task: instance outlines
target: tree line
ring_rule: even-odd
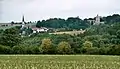
[[[75,30],[85,29],[90,27],[90,22],[89,24],[88,20],[95,20],[95,16],[94,18],[89,18],[81,19],[78,17],[69,17],[65,20],[66,19],[56,18],[52,18],[45,20],[39,21],[41,20],[37,21],[37,22],[36,26],[39,27],[56,28],[54,29],[61,28],[65,28],[65,30],[72,30],[77,29]],[[105,22],[105,24],[111,24],[115,23],[120,22],[120,15],[118,14],[112,14],[114,15],[105,16],[107,17],[102,17],[100,20]]]
[[[58,28],[65,28],[65,30],[70,30],[77,29],[78,30],[87,28],[89,25],[87,21],[83,20],[78,17],[69,17],[67,20],[59,18],[51,18],[47,20],[37,21],[36,27],[37,26],[38,27],[42,27],[53,28],[57,29]]]
[[[20,30],[20,27],[16,27],[4,30],[0,30],[0,54],[87,54],[104,55],[120,55],[120,21],[120,16],[114,14],[114,15],[103,18],[103,20],[107,20],[105,22],[105,24],[97,25],[92,25],[94,26],[89,25],[89,27],[85,28],[85,33],[76,35],[70,35],[66,34],[56,35],[45,33],[39,33],[33,34],[30,36],[21,37],[19,34]],[[72,20],[74,25],[76,21]],[[30,32],[28,29],[28,33]],[[49,26],[48,24],[47,26]],[[51,26],[53,26],[52,24]]]
[[[120,31],[117,31],[116,34],[111,36],[110,34],[98,35],[99,34],[95,35],[88,34],[90,30],[89,29],[86,33],[82,34],[74,35],[75,36],[71,35],[64,34],[60,35],[49,35],[48,33],[40,34],[35,34],[29,37],[22,37],[14,35],[15,34],[11,35],[9,33],[9,36],[4,34],[4,36],[1,36],[0,39],[1,39],[0,42],[0,54],[88,54],[105,55],[120,55],[120,42],[119,33]],[[11,31],[10,33],[12,34]]]

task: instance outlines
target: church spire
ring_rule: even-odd
[[[23,23],[24,21],[24,16],[23,14],[22,21]]]
[[[23,14],[22,20],[22,24],[25,24],[25,21],[24,16]]]

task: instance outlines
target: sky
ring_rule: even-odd
[[[120,0],[0,0],[0,23],[5,23],[13,21],[16,22],[20,22],[22,19],[23,14],[25,18],[25,21],[36,21],[46,19],[44,20],[51,18],[62,18],[67,19],[69,17],[75,17],[79,16],[82,19],[91,17],[95,17],[98,13],[101,16],[106,16],[114,14],[120,14]]]

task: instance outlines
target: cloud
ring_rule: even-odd
[[[2,0],[4,1],[0,1],[0,2],[2,6],[0,9],[2,8],[1,15],[0,13],[1,19],[0,17],[0,22],[9,22],[13,20],[14,21],[21,21],[21,16],[24,14],[26,18],[27,22],[28,21],[32,20],[30,21],[45,19],[56,17],[66,18],[70,16],[80,16],[82,18],[88,17],[92,17],[96,15],[97,14],[99,14],[103,16],[115,13],[119,13],[120,9],[119,5],[120,3],[120,1],[118,0]]]

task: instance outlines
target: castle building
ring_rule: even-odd
[[[100,20],[100,16],[98,14],[95,19],[95,21],[94,25],[99,25],[101,23]]]
[[[88,21],[90,24],[91,25],[97,25],[104,24],[104,22],[101,22],[100,18],[101,20],[101,18],[98,14],[95,18],[95,19],[88,20]]]

